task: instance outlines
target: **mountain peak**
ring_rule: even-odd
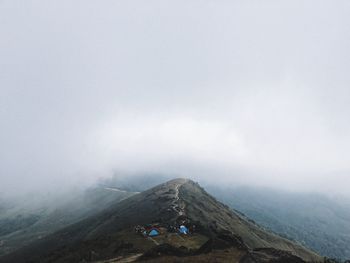
[[[195,184],[196,183],[191,180],[186,178],[174,178],[176,179],[172,179],[166,182],[156,186],[148,190],[149,191],[156,191],[156,189],[160,189],[162,188],[170,190],[171,189],[177,189],[181,187],[183,185],[188,183],[193,184]]]
[[[169,183],[174,183],[183,184],[187,182],[193,182],[193,181],[187,178],[176,178],[171,180],[170,180],[166,182],[166,184]]]

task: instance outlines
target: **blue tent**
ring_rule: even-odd
[[[182,234],[188,234],[188,232],[189,232],[187,227],[183,225],[181,225],[179,229],[179,232]]]
[[[159,231],[156,229],[152,229],[148,234],[148,236],[153,237],[154,236],[158,236],[159,235]]]

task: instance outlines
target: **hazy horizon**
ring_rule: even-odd
[[[350,111],[350,60],[349,1],[232,1],[91,1],[5,1],[0,1],[0,146],[0,192],[12,194],[36,190],[62,188],[74,185],[89,185],[99,178],[111,176],[115,171],[128,175],[148,173],[172,175],[225,183],[276,188],[287,190],[347,194],[350,183],[350,123],[348,119]]]

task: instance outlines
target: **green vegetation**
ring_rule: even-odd
[[[16,231],[21,229],[29,227],[35,223],[40,219],[40,215],[35,215],[31,214],[33,215],[18,215],[12,218],[10,218],[0,219],[0,236],[8,234]]]
[[[270,259],[274,262],[319,262],[323,260],[320,256],[298,244],[271,233],[248,221],[211,196],[197,184],[189,180],[183,179],[176,179],[168,182],[115,203],[104,209],[76,223],[70,225],[28,246],[2,257],[2,262],[24,262],[28,261],[39,262],[78,262],[96,260],[105,260],[118,257],[122,258],[141,254],[145,255],[156,256],[160,253],[170,257],[178,256],[179,251],[182,251],[182,256],[200,256],[202,261],[210,257],[210,253],[219,253],[214,256],[225,256],[225,262],[232,262],[232,258],[236,257],[248,262],[259,262],[258,259]],[[185,219],[196,224],[196,230],[194,236],[188,236],[181,238],[171,233],[151,238],[147,238],[135,233],[134,226],[151,224],[157,222],[161,225],[171,225]]]
[[[120,191],[107,190],[102,187],[96,187],[83,191],[74,191],[56,196],[39,196],[32,195],[30,199],[25,196],[11,202],[7,202],[4,200],[0,200],[0,256],[13,251],[19,248],[41,239],[50,234],[60,229],[79,221],[96,213],[104,209],[112,204],[134,194]]]
[[[318,194],[306,194],[282,192],[274,191],[270,189],[244,188],[232,188],[212,187],[208,190],[231,207],[240,211],[260,225],[280,235],[296,241],[316,251],[322,255],[332,258],[344,260],[350,258],[350,206],[344,201],[337,201]]]

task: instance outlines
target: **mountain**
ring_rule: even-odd
[[[350,204],[344,199],[341,200],[314,193],[302,193],[284,192],[270,189],[246,187],[232,188],[222,187],[208,187],[210,193],[214,194],[217,198],[231,207],[243,213],[260,225],[290,239],[295,240],[325,256],[345,260],[350,258]]]
[[[209,193],[219,200],[228,205],[233,209],[243,213],[258,224],[267,229],[289,239],[294,240],[326,257],[342,260],[350,259],[350,201],[344,197],[340,198],[331,198],[325,194],[305,192],[293,192],[285,190],[246,186],[237,186],[233,184],[217,184],[203,180],[201,182]],[[170,176],[157,174],[157,175],[147,174],[130,177],[127,179],[117,176],[107,180],[105,184],[129,190],[141,191],[150,186],[157,184]]]
[[[116,203],[96,214],[63,229],[14,252],[0,258],[0,262],[81,262],[114,259],[112,262],[135,259],[154,262],[178,262],[178,257],[187,262],[212,262],[213,258],[221,258],[220,262],[323,262],[322,258],[315,253],[294,242],[268,232],[241,215],[215,199],[196,183],[186,179],[175,179],[135,195]],[[145,226],[157,223],[163,234],[153,238],[146,238],[134,231],[135,227],[139,225]],[[196,228],[194,234],[182,236],[169,230],[171,226],[177,226],[185,222]]]
[[[0,199],[0,256],[9,253],[44,237],[56,231],[99,212],[116,202],[117,202],[134,194],[131,192],[121,191],[115,188],[96,186],[85,190],[79,190],[77,189],[55,195],[45,194],[46,195],[38,194],[25,195],[14,200]]]

